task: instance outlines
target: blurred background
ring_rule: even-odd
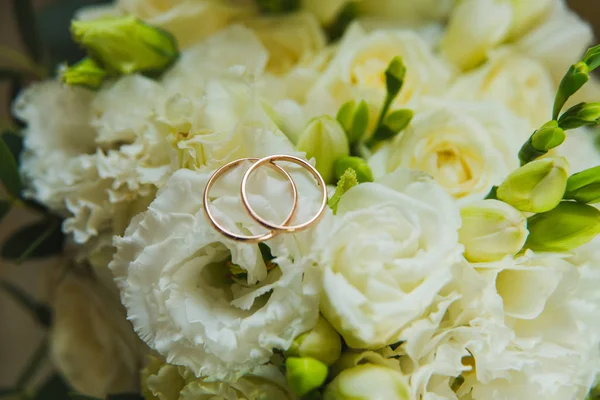
[[[0,0],[0,131],[10,130],[9,107],[9,99],[24,83],[12,78],[5,67],[17,65],[22,69],[27,70],[32,79],[42,78],[46,72],[32,65],[28,60],[37,59],[50,68],[61,62],[75,62],[84,56],[71,41],[68,26],[74,12],[81,6],[106,3],[102,0],[31,0],[31,6],[27,0]],[[14,383],[30,358],[35,352],[43,338],[43,331],[31,314],[25,312],[5,291],[0,291],[0,395],[2,387]],[[39,262],[26,262],[19,266],[0,260],[0,280],[12,282],[26,290],[33,296],[40,291],[40,281],[38,272],[40,268]],[[570,7],[579,13],[581,17],[594,25],[597,37],[600,37],[600,0],[569,0]],[[0,244],[4,241],[15,229],[34,220],[35,216],[14,209],[0,224]],[[18,20],[25,21],[28,28],[20,32]],[[38,376],[43,376],[45,371],[39,371]],[[36,37],[42,38],[43,43],[39,43]],[[39,35],[31,35],[36,29]]]

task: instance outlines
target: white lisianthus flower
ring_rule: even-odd
[[[275,268],[268,270],[258,246],[228,240],[209,224],[202,209],[202,193],[212,171],[198,172],[183,169],[173,175],[147,210],[133,219],[124,236],[113,241],[118,251],[110,265],[122,294],[122,301],[137,332],[146,343],[166,358],[169,363],[188,367],[195,375],[231,380],[269,360],[274,349],[287,349],[298,335],[312,328],[318,318],[319,269],[304,261],[310,245],[310,232],[278,237],[266,243],[274,257]],[[214,198],[211,207],[216,218],[226,227],[244,234],[264,232],[243,209],[239,194],[239,186],[244,168],[239,167],[218,181],[211,193]],[[272,221],[282,221],[289,211],[292,202],[288,182],[267,169],[258,171],[249,188],[250,198],[257,212]],[[299,198],[298,222],[312,217],[319,203],[319,191],[314,183],[297,170],[290,170],[298,186]],[[264,146],[263,152],[285,153],[286,149],[275,149],[272,142],[253,137],[250,144]],[[247,278],[231,277],[228,260],[245,272]],[[262,156],[257,152],[252,156]]]
[[[449,98],[472,101],[495,101],[501,103],[515,114],[530,121],[530,131],[535,130],[551,119],[551,113],[556,89],[552,77],[544,65],[537,60],[507,48],[491,53],[487,62],[478,68],[460,76],[456,79],[449,91]]]
[[[374,125],[386,94],[385,71],[393,58],[399,55],[407,69],[403,86],[392,107],[402,107],[417,101],[419,97],[426,95],[442,94],[451,76],[451,68],[435,56],[426,42],[413,32],[408,30],[381,30],[367,33],[357,22],[348,28],[335,55],[329,63],[327,68],[317,80],[307,95],[307,107],[313,115],[327,114],[335,116],[341,105],[350,100],[365,100],[369,105],[371,113],[370,120]]]
[[[413,321],[428,317],[430,307],[440,291],[451,279],[451,266],[459,258],[462,248],[458,243],[459,213],[454,201],[431,178],[419,172],[400,169],[374,183],[363,183],[351,189],[342,196],[335,218],[330,224],[325,224],[316,242],[320,244],[314,255],[323,269],[323,292],[320,310],[351,347],[376,349],[399,341],[404,328]]]
[[[142,372],[142,389],[145,400],[210,400],[217,399],[238,400],[250,399],[281,400],[292,399],[292,395],[288,392],[285,378],[279,369],[273,365],[266,365],[255,368],[247,374],[233,382],[226,382],[197,378],[185,367],[170,365],[156,357],[149,357],[149,362]]]
[[[141,344],[133,332],[119,301],[110,290],[92,277],[75,275],[79,272],[71,272],[54,287],[51,302],[53,309],[53,323],[50,334],[50,351],[54,363],[72,386],[79,392],[92,396],[104,398],[108,393],[131,392],[138,390],[138,373],[141,362],[140,355]]]
[[[251,1],[213,0],[176,0],[172,1],[154,0],[117,0],[116,7],[121,13],[133,15],[152,25],[163,29],[174,35],[179,45],[183,49],[205,38],[230,24],[237,19],[254,15],[258,11]]]
[[[435,101],[423,107],[423,111],[417,111],[408,129],[389,142],[384,144],[369,160],[369,164],[375,176],[381,176],[403,166],[427,172],[456,199],[466,201],[484,198],[493,186],[499,184],[508,174],[519,166],[518,151],[530,134],[528,124],[501,106],[493,103],[466,103],[443,101]]]

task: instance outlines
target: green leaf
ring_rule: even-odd
[[[26,367],[20,375],[17,381],[16,387],[22,389],[26,388],[33,378],[43,365],[43,361],[47,358],[48,354],[48,343],[45,338],[38,346],[33,354],[29,360]]]
[[[10,201],[4,200],[0,200],[0,223],[2,220],[10,211],[12,204]]]
[[[12,388],[0,387],[0,398],[11,396],[14,394],[18,393],[20,391],[16,388]]]
[[[16,19],[20,35],[26,47],[29,54],[33,61],[38,62],[42,61],[43,53],[41,39],[39,35],[34,9],[31,0],[13,0],[13,7],[15,19]]]
[[[22,80],[23,78],[24,73],[10,68],[3,67],[1,68],[0,69],[0,80]]]
[[[41,221],[25,227],[19,230],[10,237],[4,244],[0,253],[4,258],[14,260],[19,263],[28,258],[36,258],[54,255],[61,253],[64,240],[64,236],[61,231],[60,222],[56,219],[51,218],[46,220]]]
[[[0,180],[4,185],[8,193],[15,198],[19,197],[21,186],[21,182],[16,161],[3,136],[0,139]]]
[[[341,199],[342,195],[355,186],[359,184],[356,173],[352,168],[348,168],[340,178],[337,185],[334,195],[330,199],[328,203],[334,214],[337,212],[338,204]]]
[[[0,288],[7,292],[10,296],[24,308],[30,312],[33,316],[43,327],[50,327],[52,317],[51,314],[51,309],[47,306],[36,301],[28,294],[20,288],[6,281],[0,281]]]
[[[69,386],[63,378],[59,374],[54,374],[45,381],[40,388],[36,393],[32,400],[65,400],[69,398],[69,394],[71,390]]]
[[[2,133],[2,138],[8,147],[18,165],[20,155],[23,149],[23,140],[22,136],[18,134],[8,130]]]
[[[102,399],[77,393],[69,393],[69,398],[75,400],[102,400]]]
[[[300,8],[300,0],[257,0],[258,7],[262,13],[269,14],[275,14],[286,13],[294,11]]]

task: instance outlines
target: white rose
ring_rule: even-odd
[[[50,351],[55,365],[77,391],[92,396],[104,398],[109,393],[133,392],[138,390],[138,373],[140,361],[138,353],[140,344],[132,329],[118,300],[109,289],[104,287],[92,277],[75,275],[79,272],[71,272],[57,285],[52,299],[53,313],[53,323],[50,334]]]
[[[265,47],[269,55],[267,67],[267,71],[280,75],[287,72],[300,63],[304,63],[316,56],[325,47],[326,37],[318,22],[312,14],[300,12],[283,16],[268,16],[244,21],[244,25],[254,32]]]
[[[133,219],[124,236],[113,241],[117,251],[110,266],[113,271],[130,319],[141,338],[173,364],[186,366],[198,376],[209,376],[219,379],[234,379],[244,372],[268,361],[274,349],[286,349],[298,335],[312,328],[318,316],[319,271],[302,257],[308,251],[310,231],[294,235],[282,235],[266,243],[275,257],[273,261],[278,267],[268,271],[258,246],[228,240],[209,224],[202,209],[202,193],[211,173],[179,170],[170,178],[148,210]],[[244,170],[241,166],[219,180],[212,191],[212,210],[218,220],[225,226],[238,232],[255,234],[265,231],[255,224],[242,207],[239,192],[241,177]],[[273,175],[273,170],[258,170],[250,188],[250,196],[257,212],[272,221],[282,221],[289,211],[292,202],[288,182]],[[290,169],[299,188],[300,198],[298,221],[307,220],[315,211],[320,192],[315,184],[297,170]],[[246,271],[247,278],[232,278],[227,264],[228,260]],[[252,136],[251,140],[263,145],[268,144]]]
[[[324,315],[351,347],[375,349],[400,341],[402,330],[412,322],[421,318],[428,318],[429,309],[439,292],[451,279],[451,266],[459,258],[462,248],[458,243],[459,213],[454,201],[427,175],[417,172],[400,169],[375,183],[363,183],[351,189],[342,196],[335,218],[330,224],[325,224],[316,241],[320,244],[314,256],[323,269],[323,289],[321,308]]]
[[[172,1],[152,0],[117,0],[117,8],[126,13],[131,14],[155,26],[162,28],[174,35],[178,42],[180,48],[185,48],[201,40],[231,23],[233,20],[255,14],[257,10],[250,1],[212,0],[176,0]]]
[[[551,76],[545,66],[534,59],[506,48],[492,53],[486,63],[476,69],[458,77],[449,91],[449,98],[473,101],[495,101],[501,103],[517,115],[530,121],[530,130],[533,131],[551,119],[551,113],[556,89]]]
[[[386,94],[385,72],[391,60],[396,56],[400,56],[407,69],[403,87],[391,108],[405,106],[417,101],[419,97],[425,95],[443,93],[451,74],[451,68],[437,58],[424,40],[410,30],[397,30],[375,31],[367,34],[359,24],[353,24],[346,32],[336,53],[326,69],[308,93],[306,104],[310,114],[317,115],[325,114],[336,115],[341,105],[350,100],[365,100],[369,104],[371,112],[370,119],[371,125],[375,123]]]
[[[146,400],[215,400],[219,399],[236,400],[253,399],[258,398],[266,400],[284,400],[292,398],[288,391],[285,378],[279,369],[273,365],[265,365],[257,367],[234,382],[227,382],[196,378],[187,368],[170,365],[155,357],[150,357],[149,363],[142,372],[142,389]]]
[[[368,162],[375,176],[381,176],[400,167],[406,167],[427,172],[456,199],[467,201],[484,198],[493,186],[499,184],[511,172],[519,166],[518,151],[530,134],[527,124],[500,105],[482,103],[432,102],[421,111],[417,111],[409,127],[390,142],[384,144]]]

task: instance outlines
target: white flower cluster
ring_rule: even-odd
[[[561,77],[570,65],[578,61],[592,39],[591,30],[559,0],[365,1],[301,1],[302,10],[290,14],[263,16],[253,1],[185,0],[120,0],[107,8],[82,10],[77,18],[131,14],[173,33],[183,50],[177,62],[158,79],[132,74],[109,80],[96,92],[48,80],[25,89],[14,105],[14,113],[27,124],[21,168],[29,196],[65,216],[63,228],[90,261],[107,259],[128,316],[140,338],[158,355],[144,371],[143,388],[146,399],[294,399],[277,366],[280,351],[288,351],[297,337],[313,328],[322,314],[348,346],[332,370],[337,376],[324,393],[326,400],[369,398],[436,400],[584,399],[600,368],[600,256],[597,240],[568,253],[519,252],[527,236],[524,214],[503,203],[485,205],[485,212],[503,214],[499,221],[489,217],[490,229],[470,226],[471,211],[519,165],[518,151],[534,130],[550,120],[553,101]],[[214,170],[239,158],[286,154],[305,157],[297,143],[309,121],[324,114],[334,116],[347,101],[366,102],[369,132],[374,131],[387,92],[385,72],[393,56],[400,56],[406,68],[403,86],[390,109],[411,109],[415,116],[402,133],[373,147],[366,158],[375,182],[360,183],[342,195],[335,213],[328,209],[323,219],[305,233],[283,234],[261,245],[232,242],[213,229],[203,211],[202,193]],[[223,226],[250,235],[264,232],[246,213],[238,196],[244,168],[239,167],[213,187],[211,208]],[[259,170],[250,182],[249,196],[257,212],[273,221],[282,221],[290,210],[289,184],[271,171]],[[579,129],[556,153],[569,158],[572,173],[596,165],[600,160],[588,131]],[[296,219],[307,220],[319,204],[319,191],[307,174],[286,166],[298,187],[300,207]],[[339,41],[327,44],[325,26],[332,27],[336,14],[350,5],[358,15]],[[343,359],[358,365],[366,362],[393,371],[378,380],[362,369],[346,375]],[[76,388],[99,397],[114,389],[96,378],[77,382]],[[344,395],[356,383],[368,397]],[[593,82],[584,96],[600,96]],[[67,357],[63,339],[56,358]],[[331,153],[349,154],[349,149],[331,149]]]

